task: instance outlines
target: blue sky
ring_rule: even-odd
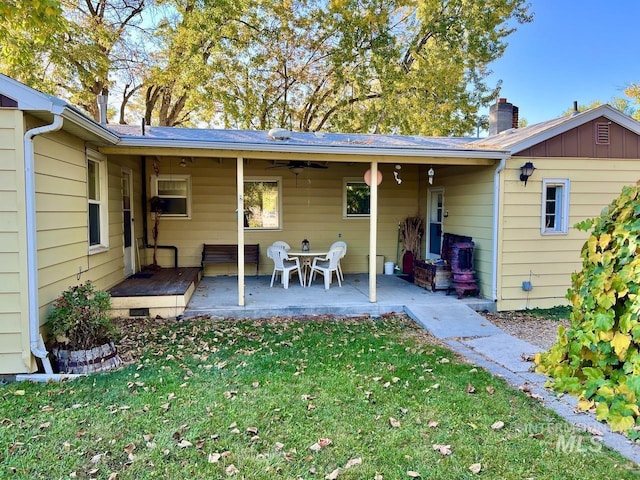
[[[535,17],[532,23],[517,26],[518,30],[509,37],[507,50],[502,58],[492,64],[492,83],[501,78],[503,82],[500,96],[519,107],[519,115],[531,124],[561,116],[563,112],[572,107],[575,99],[581,105],[598,100],[606,104],[612,97],[624,97],[623,89],[631,83],[640,83],[640,37],[637,33],[640,19],[640,0],[530,0]]]

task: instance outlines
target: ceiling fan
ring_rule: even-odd
[[[274,162],[274,164],[266,168],[287,168],[293,173],[297,176],[299,174],[303,172],[305,168],[327,169],[328,166],[315,162],[305,161],[294,160],[287,162]]]

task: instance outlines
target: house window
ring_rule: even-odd
[[[152,191],[152,195],[158,197],[163,217],[187,218],[191,217],[191,175],[159,175],[151,177]]]
[[[541,232],[543,235],[564,234],[568,233],[569,207],[569,179],[543,179],[542,200],[542,225]]]
[[[344,179],[343,196],[343,217],[347,218],[356,217],[368,217],[370,214],[370,187],[361,179]]]
[[[107,172],[107,163],[105,158],[94,152],[90,152],[87,161],[87,187],[88,209],[89,249],[89,253],[96,253],[104,250],[108,248],[108,225]]]
[[[282,224],[281,213],[281,177],[262,177],[260,178],[246,178],[244,182],[244,227],[250,229],[280,229]]]

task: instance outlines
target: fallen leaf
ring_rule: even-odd
[[[144,433],[143,438],[145,442],[149,442],[153,439],[155,435],[153,434],[145,434]]]
[[[279,442],[276,442],[274,446],[276,451],[279,451],[283,449],[284,448],[284,444]]]
[[[505,425],[503,421],[495,421],[491,426],[492,429],[496,431],[501,430]]]
[[[437,421],[431,421],[428,423],[428,427],[431,428],[436,428],[439,424],[439,422]]]
[[[230,465],[226,467],[225,471],[228,477],[229,476],[233,476],[240,472],[239,471],[233,464],[230,464]]]
[[[333,480],[337,479],[341,472],[341,470],[340,468],[336,468],[335,470],[325,476],[325,480]]]
[[[134,443],[130,443],[123,448],[123,450],[128,454],[130,454],[136,449],[136,445]]]
[[[603,436],[603,432],[600,431],[593,427],[587,427],[587,432],[588,432],[595,436]]]
[[[26,392],[24,391],[26,390],[16,390],[12,393],[16,396],[24,396]]]
[[[451,445],[445,445],[433,444],[432,446],[433,450],[437,451],[441,454],[445,456],[449,455],[452,453],[451,449]]]
[[[362,464],[362,459],[361,457],[357,457],[357,458],[350,459],[347,463],[344,468],[347,469],[352,467],[358,465]]]
[[[221,454],[214,452],[215,453],[210,453],[208,457],[208,462],[211,463],[218,463],[221,457]]]
[[[469,469],[472,473],[476,474],[480,473],[481,469],[482,468],[481,463],[475,463],[470,466],[469,465]]]
[[[392,417],[389,418],[389,423],[391,427],[396,428],[400,428],[401,424],[398,420]]]
[[[332,440],[329,438],[320,438],[318,441],[319,445],[324,448],[325,447],[331,444],[332,444]]]
[[[495,388],[491,386],[488,386],[487,385],[486,390],[489,394],[494,394],[495,390]]]
[[[420,478],[421,476],[418,472],[414,471],[407,471],[407,475],[412,478]]]
[[[258,428],[256,427],[248,427],[246,430],[247,434],[252,435],[256,435],[258,432]]]
[[[108,480],[116,480],[118,478],[118,474],[117,472],[113,472],[109,475]]]
[[[376,474],[374,476],[374,480],[384,480],[384,478],[382,474],[376,472]]]
[[[192,446],[194,445],[190,442],[184,439],[183,439],[176,445],[181,448],[187,448]]]
[[[466,389],[466,393],[471,394],[475,393],[476,391],[475,387],[471,384],[467,384]]]

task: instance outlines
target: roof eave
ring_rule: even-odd
[[[509,150],[513,155],[579,126],[603,116],[617,123],[640,136],[640,123],[608,105],[602,105],[593,109],[568,117],[566,121],[558,124],[540,133],[508,146]]]
[[[182,149],[257,152],[314,154],[349,155],[356,155],[365,156],[369,155],[396,157],[410,156],[414,157],[465,158],[491,159],[493,160],[505,158],[510,155],[508,150],[449,149],[431,149],[423,147],[400,147],[396,148],[369,146],[365,147],[358,146],[328,145],[301,145],[256,143],[208,142],[167,139],[157,139],[136,137],[132,138],[122,137],[117,147]]]

